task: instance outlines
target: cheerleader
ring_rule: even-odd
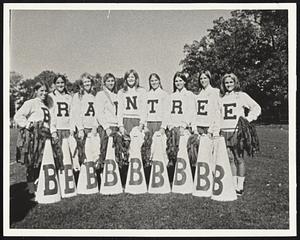
[[[34,94],[32,99],[26,101],[22,106],[16,113],[13,119],[20,128],[17,147],[19,153],[16,160],[26,165],[26,175],[29,193],[34,195],[35,190],[35,186],[34,182],[38,177],[42,159],[42,153],[47,139],[51,140],[50,125],[51,122],[50,113],[48,106],[48,86],[42,82],[37,82],[34,87]]]
[[[193,93],[185,88],[187,80],[186,76],[182,73],[178,72],[174,75],[173,82],[173,92],[169,98],[168,115],[163,126],[168,126],[167,137],[167,151],[169,159],[169,166],[172,166],[176,160],[177,156],[180,135],[186,134],[184,132],[189,132],[191,126],[194,121],[194,116],[196,111],[195,98]]]
[[[162,123],[165,123],[164,117],[167,110],[168,97],[168,93],[162,89],[161,81],[159,75],[155,73],[151,73],[149,77],[149,91],[148,91],[146,96],[147,110],[147,118],[146,120],[147,124],[147,128],[150,132],[152,137],[155,131],[161,130],[162,133],[164,133],[165,125],[162,125]]]
[[[79,92],[74,95],[72,99],[71,105],[70,128],[75,129],[79,145],[82,153],[85,143],[86,137],[97,136],[97,129],[98,125],[95,114],[95,102],[96,90],[94,87],[94,82],[90,74],[83,74],[80,83],[80,88]],[[85,156],[79,153],[79,160],[82,164]]]
[[[221,87],[220,91],[221,95],[220,102],[222,118],[221,123],[221,133],[225,139],[229,158],[234,182],[236,188],[236,192],[238,195],[242,195],[244,191],[245,167],[245,163],[244,159],[243,154],[238,154],[235,144],[237,138],[236,129],[238,121],[240,117],[247,119],[249,123],[250,122],[257,119],[261,112],[261,108],[249,95],[244,92],[240,91],[240,88],[238,78],[232,73],[230,74],[225,74],[221,81]],[[247,117],[245,115],[245,108],[250,109]]]
[[[219,93],[219,89],[212,87],[210,82],[211,80],[211,73],[207,70],[200,72],[199,82],[200,88],[200,93],[197,95],[195,95],[196,109],[196,115],[194,119],[196,121],[192,124],[194,133],[202,135],[217,136],[219,135],[220,128],[219,124],[221,123],[219,121],[220,117],[218,113],[219,106],[218,105]]]
[[[96,118],[100,126],[101,151],[100,160],[101,165],[105,159],[108,141],[108,137],[114,134],[119,131],[118,125],[117,112],[117,108],[118,104],[117,99],[117,95],[115,92],[115,87],[116,81],[114,75],[110,73],[104,74],[103,80],[104,84],[103,91],[98,92],[96,96],[95,106],[96,114]]]
[[[61,140],[64,138],[68,138],[70,134],[70,108],[72,97],[68,92],[66,88],[67,79],[64,75],[58,74],[54,79],[53,84],[54,82],[54,91],[49,94],[49,98],[51,102],[50,109],[52,118],[51,121],[51,131],[53,140],[56,142],[60,139]],[[71,131],[72,135],[75,129],[72,129]]]
[[[193,93],[185,88],[187,80],[186,76],[182,73],[178,72],[174,75],[173,82],[173,93],[170,95],[168,111],[169,112],[169,116],[166,121],[166,124],[162,126],[168,125],[168,129],[170,130],[177,126],[180,130],[181,135],[184,131],[190,128],[194,120],[194,114],[196,111],[195,98]]]
[[[72,97],[67,90],[66,86],[67,82],[67,78],[63,75],[59,74],[54,78],[53,84],[54,88],[52,92],[49,94],[50,106],[49,106],[51,114],[51,124],[50,128],[54,145],[54,154],[62,150],[62,143],[63,139],[68,139],[71,135],[73,136],[75,131],[74,126],[71,129],[70,120],[70,109]],[[75,164],[75,170],[79,170]]]
[[[118,103],[118,111],[117,115],[118,119],[118,125],[123,136],[126,131],[129,134],[133,127],[138,126],[141,132],[145,126],[146,116],[146,103],[145,99],[146,93],[145,89],[139,86],[139,78],[138,73],[134,70],[130,70],[125,73],[124,78],[124,88],[120,89],[117,95]]]

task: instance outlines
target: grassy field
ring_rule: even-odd
[[[245,194],[232,202],[219,202],[206,198],[195,197],[191,195],[171,194],[160,194],[154,195],[150,194],[132,195],[124,193],[116,196],[106,196],[98,194],[90,195],[79,195],[70,199],[64,199],[58,203],[44,205],[35,203],[30,201],[25,190],[26,186],[25,177],[25,168],[15,162],[15,152],[16,132],[11,130],[11,145],[10,185],[10,228],[22,228],[69,229],[73,228],[96,229],[289,229],[289,200],[288,195],[289,191],[288,170],[289,166],[288,149],[288,130],[286,126],[258,126],[257,130],[260,138],[261,150],[254,158],[246,158],[247,175],[245,185]]]

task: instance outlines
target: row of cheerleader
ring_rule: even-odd
[[[241,195],[244,190],[245,169],[244,150],[251,155],[258,147],[258,141],[255,129],[251,123],[261,114],[261,108],[249,95],[240,90],[238,78],[233,73],[225,74],[221,80],[220,89],[211,87],[211,75],[209,71],[202,71],[199,76],[200,93],[195,94],[186,89],[187,78],[183,73],[177,72],[173,79],[173,93],[169,94],[163,89],[159,75],[155,73],[149,75],[149,91],[139,85],[139,74],[134,70],[130,70],[125,73],[123,87],[115,94],[116,80],[113,74],[109,73],[105,74],[103,78],[104,87],[102,91],[96,92],[94,86],[93,78],[87,74],[82,76],[79,92],[72,95],[68,93],[66,86],[67,78],[63,75],[57,75],[54,81],[55,89],[50,93],[47,85],[41,81],[34,86],[34,97],[24,103],[16,113],[14,119],[19,128],[19,135],[17,143],[17,160],[27,166],[27,179],[29,192],[34,194],[35,190],[34,183],[38,177],[45,143],[47,139],[51,140],[56,169],[63,169],[61,145],[64,139],[72,137],[76,140],[76,153],[81,165],[90,150],[86,150],[86,141],[97,136],[99,140],[95,141],[93,145],[99,153],[96,162],[96,168],[101,169],[105,160],[109,136],[113,137],[116,159],[121,170],[124,165],[128,165],[128,150],[130,146],[130,133],[134,127],[145,134],[141,148],[143,161],[146,167],[151,161],[150,152],[153,134],[158,131],[166,138],[166,150],[168,157],[168,167],[173,166],[177,158],[180,136],[190,133],[187,148],[191,165],[195,166],[197,158],[200,136],[206,136],[213,138],[224,135],[236,194]],[[244,109],[248,109],[247,114]]]

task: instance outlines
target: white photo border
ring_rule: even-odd
[[[154,236],[189,236],[191,237],[200,236],[204,237],[209,236],[296,236],[297,232],[296,217],[296,118],[296,91],[297,87],[296,66],[296,12],[297,8],[296,3],[245,3],[241,4],[223,3],[206,3],[164,4],[139,4],[135,3],[117,4],[97,3],[99,4],[85,3],[73,4],[63,3],[65,4],[51,3],[47,4],[19,3],[10,4],[6,3],[3,9],[3,65],[4,69],[3,74],[3,103],[4,107],[3,126],[4,131],[3,138],[3,208],[3,235],[6,236]],[[238,10],[240,9],[279,9],[288,10],[288,50],[289,58],[288,62],[289,74],[288,90],[289,104],[289,229],[282,230],[234,229],[216,230],[202,229],[177,230],[167,229],[143,230],[119,229],[112,230],[102,229],[10,229],[9,212],[10,207],[9,192],[10,181],[9,177],[10,167],[9,161],[10,157],[9,146],[10,133],[9,124],[9,83],[10,61],[10,11],[13,10]]]

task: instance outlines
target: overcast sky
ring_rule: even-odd
[[[108,71],[121,78],[127,70],[133,68],[139,73],[142,86],[148,88],[148,77],[150,73],[155,72],[161,76],[163,87],[170,92],[174,73],[182,68],[178,63],[184,58],[183,49],[184,44],[191,43],[195,40],[200,40],[213,25],[213,20],[223,17],[227,19],[230,15],[230,11],[218,10],[158,10],[154,11],[144,10],[115,10],[111,11],[103,10],[90,11],[86,10],[47,10],[11,10],[10,60],[10,70],[20,73],[26,78],[33,78],[44,70],[51,70],[55,72],[65,73],[71,81],[77,80],[84,71],[93,74],[98,72],[103,75]]]

